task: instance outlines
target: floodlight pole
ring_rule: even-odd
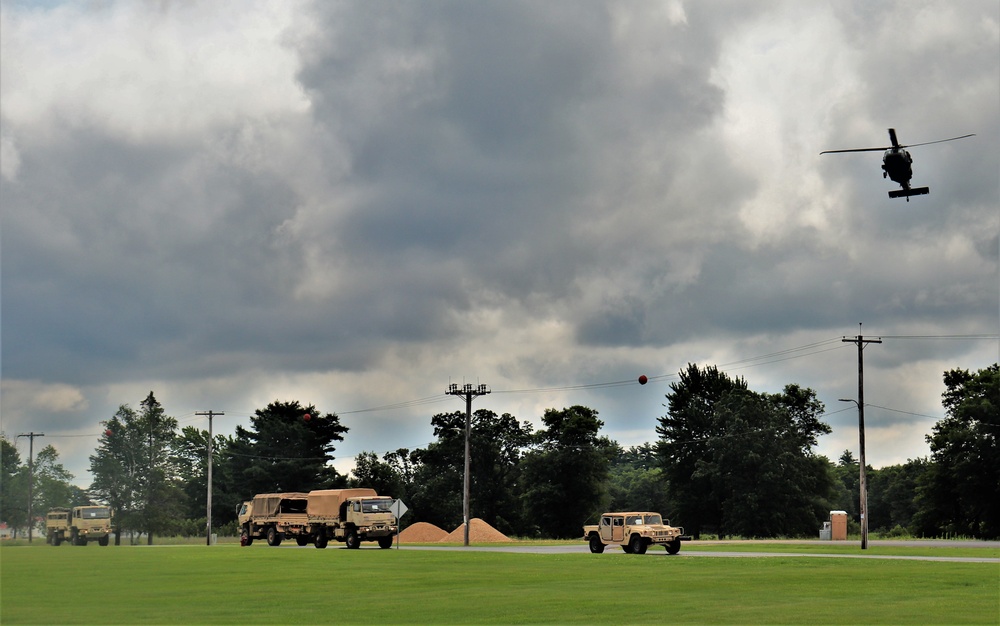
[[[466,384],[460,389],[457,384],[452,383],[445,394],[464,397],[466,402],[465,441],[464,466],[463,495],[464,539],[464,546],[469,546],[470,522],[470,447],[472,399],[475,397],[491,393],[485,384],[478,385]]]
[[[212,522],[212,487],[213,483],[212,468],[213,444],[213,439],[212,418],[217,415],[225,415],[225,412],[215,412],[211,410],[195,413],[199,416],[207,416],[209,425],[208,434],[207,457],[207,492],[206,515],[206,545],[211,546]]]
[[[841,341],[855,343],[858,349],[858,400],[848,399],[840,399],[840,401],[847,401],[854,402],[858,408],[859,430],[859,442],[860,446],[859,461],[860,468],[859,473],[859,501],[861,529],[861,549],[865,550],[868,546],[868,523],[865,444],[864,415],[863,353],[865,345],[871,343],[882,343],[881,339],[866,339],[860,334],[854,338],[844,337]]]

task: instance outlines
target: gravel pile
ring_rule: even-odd
[[[433,524],[422,522],[417,522],[400,532],[399,537],[400,543],[464,543],[465,524],[463,524],[450,533]],[[477,543],[506,542],[512,541],[508,537],[478,517],[470,520],[470,529],[469,536],[470,544]]]
[[[446,531],[435,525],[424,522],[418,522],[409,526],[399,533],[399,541],[406,543],[429,543],[442,541],[448,534]]]
[[[469,539],[470,544],[475,543],[507,542],[511,541],[508,537],[478,517],[470,520]],[[441,541],[446,542],[464,542],[465,524],[462,524]]]

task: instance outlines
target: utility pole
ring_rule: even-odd
[[[29,437],[29,458],[28,462],[29,466],[28,503],[28,542],[32,543],[33,517],[33,441],[35,437],[43,437],[45,433],[37,433],[31,432],[26,434],[20,434],[15,438],[25,437]]]
[[[465,384],[460,390],[457,384],[450,384],[446,394],[464,397],[466,402],[465,445],[463,496],[463,514],[465,526],[464,535],[464,546],[469,546],[470,508],[469,498],[470,494],[470,446],[472,401],[474,397],[489,394],[490,391],[484,383],[474,387],[472,384]]]
[[[870,343],[882,343],[882,339],[865,339],[861,333],[854,338],[843,337],[842,342],[856,343],[858,350],[858,398],[856,404],[858,408],[860,455],[859,461],[860,467],[859,504],[861,520],[861,550],[867,549],[868,543],[868,521],[867,498],[864,417],[864,394],[863,371],[863,348]],[[859,334],[861,325],[859,322]]]
[[[198,412],[194,413],[199,416],[207,416],[209,425],[208,434],[207,459],[207,494],[206,515],[207,519],[206,526],[206,545],[211,546],[212,514],[212,483],[213,485],[212,470],[213,440],[212,417],[218,415],[224,415],[224,412],[215,412],[209,409],[209,411]]]

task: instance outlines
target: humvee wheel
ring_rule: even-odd
[[[590,552],[595,554],[604,553],[605,546],[597,535],[591,535],[589,539],[589,544]]]
[[[624,544],[626,545],[621,545],[621,549],[627,554],[631,554],[632,553],[632,549],[631,544]]]
[[[268,527],[267,536],[267,542],[269,546],[279,546],[282,540],[281,534],[277,532],[275,526]]]
[[[640,555],[646,553],[647,544],[641,536],[637,535],[632,535],[629,544],[630,549],[630,553],[636,554]]]
[[[356,531],[352,530],[347,533],[345,544],[348,549],[358,549],[360,546],[360,541],[357,535]]]
[[[680,550],[681,546],[681,542],[679,540],[675,540],[665,544],[665,548],[668,554],[677,554]]]
[[[383,537],[378,538],[378,544],[380,548],[384,549],[388,549],[392,547],[393,541],[393,535]]]

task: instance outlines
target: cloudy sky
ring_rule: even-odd
[[[493,391],[473,404],[538,424],[544,409],[583,404],[599,411],[605,434],[626,446],[652,442],[669,387],[685,364],[716,365],[763,393],[794,382],[817,390],[834,433],[821,438],[818,452],[833,458],[858,447],[856,408],[836,399],[857,396],[857,348],[843,336],[882,337],[864,350],[868,462],[878,467],[930,454],[924,438],[941,416],[942,372],[984,367],[998,360],[1000,321],[1000,7],[995,0],[817,1],[441,1],[37,2],[2,0],[0,9],[0,198],[2,202],[2,429],[8,438],[36,431],[35,449],[52,444],[83,487],[101,426],[123,402],[136,407],[151,390],[182,426],[208,427],[195,411],[225,411],[213,428],[227,434],[270,401],[296,400],[339,415],[350,431],[336,452],[338,469],[349,470],[355,453],[427,446],[432,414],[465,409],[462,400],[444,394],[449,383],[486,383]],[[929,185],[931,195],[890,201],[878,152],[819,156],[824,149],[885,146],[892,126],[904,145],[975,133],[971,139],[914,148],[914,186]],[[16,439],[25,460],[27,438]]]

